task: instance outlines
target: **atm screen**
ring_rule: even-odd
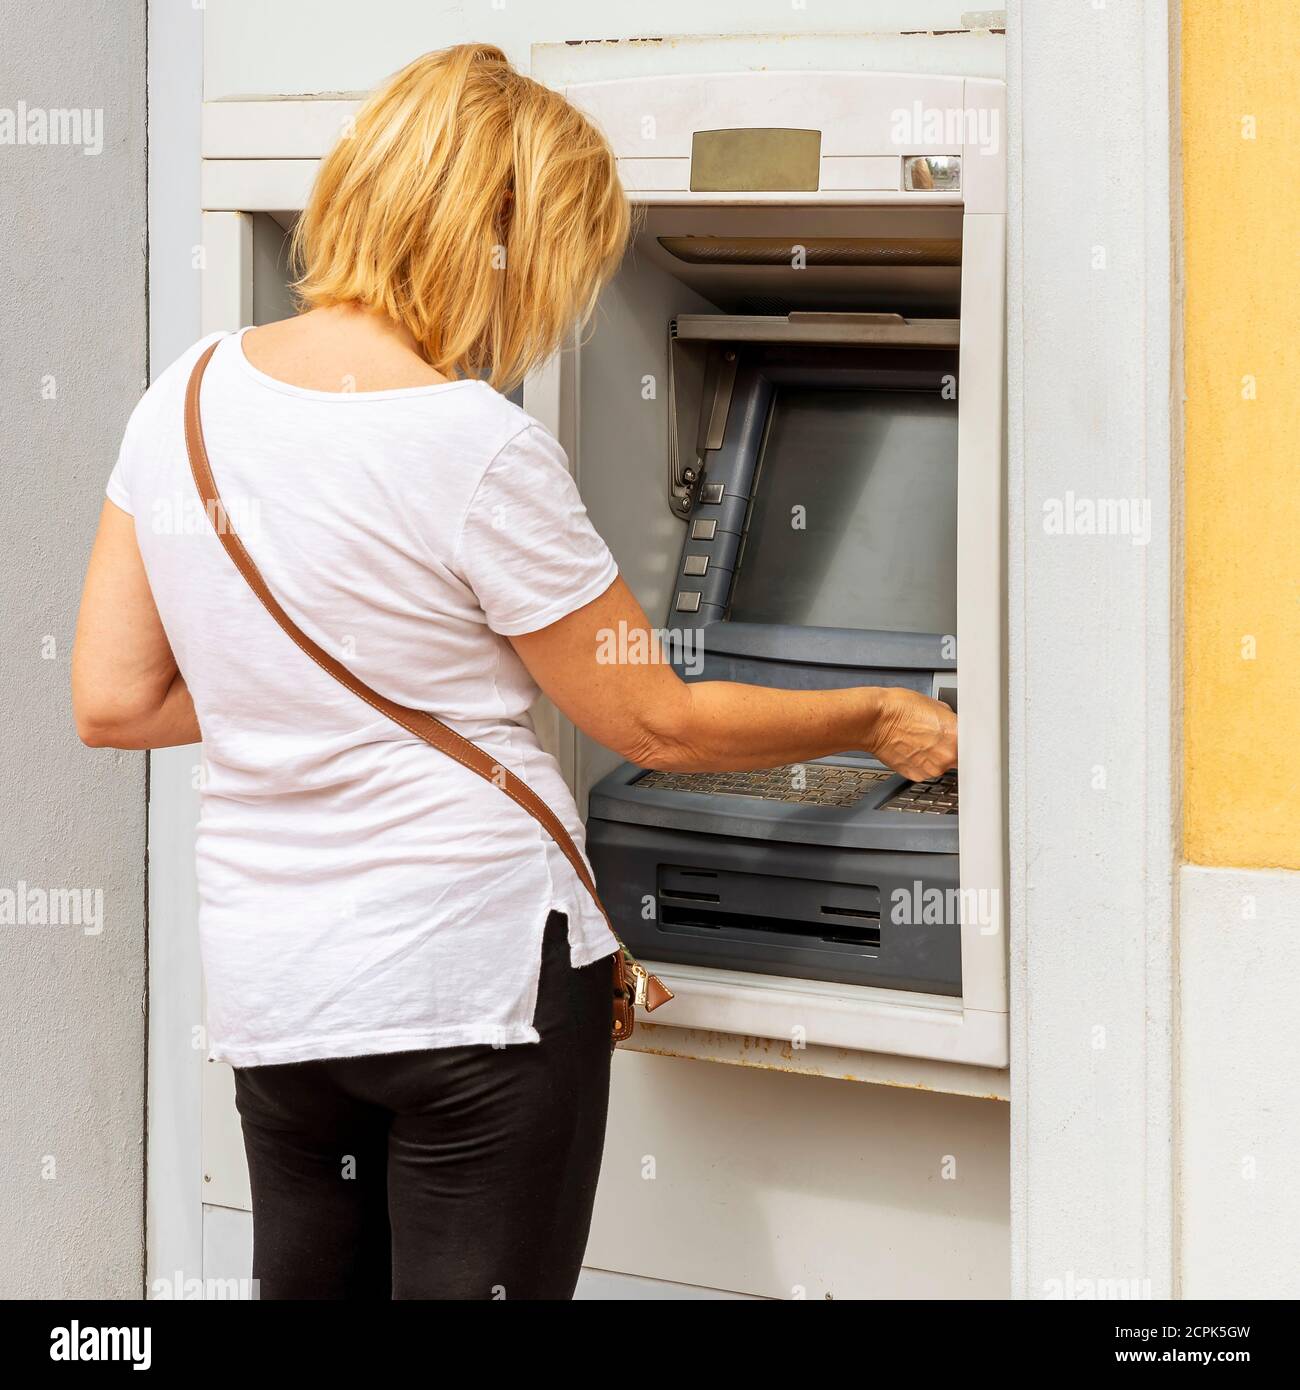
[[[776,388],[752,495],[743,547],[733,581],[727,618],[737,622],[945,634],[956,631],[957,410],[937,392]]]

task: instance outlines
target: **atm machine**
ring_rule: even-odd
[[[1004,1119],[966,1097],[1006,1095],[1003,494],[1005,153],[1001,82],[899,73],[758,71],[612,79],[566,89],[608,133],[637,216],[632,246],[583,335],[524,383],[523,403],[562,443],[591,516],[686,678],[727,678],[797,687],[904,684],[958,703],[960,778],[913,787],[853,750],[800,767],[682,779],[629,766],[540,704],[537,728],[575,790],[604,898],[628,942],[676,992],[620,1049],[602,1188],[588,1258],[594,1267],[782,1297],[792,1283],[830,1292],[908,1286],[952,1265],[957,1282],[1001,1266]],[[286,315],[284,244],[323,156],[356,109],[353,98],[209,101],[203,110],[203,332]],[[203,1073],[203,1198],[207,1215],[238,1216],[250,1200],[229,1068],[208,1062]],[[967,1181],[941,1193],[924,1171],[933,1153],[961,1154]],[[861,1249],[920,1240],[925,1254],[862,1272]],[[640,1224],[634,1259],[625,1240],[630,1211]],[[644,1156],[654,1156],[665,1181],[648,1182]],[[682,1056],[737,1065],[686,1068]],[[827,1077],[888,1083],[837,1088]],[[188,1075],[170,1103],[189,1107]]]
[[[890,1077],[989,1090],[989,1070],[1007,1066],[1004,545],[1005,86],[993,78],[758,70],[616,78],[564,88],[610,137],[635,214],[632,244],[586,330],[523,384],[523,403],[563,444],[590,515],[685,676],[804,688],[900,684],[954,702],[960,714],[960,772],[933,785],[909,786],[858,751],[760,774],[681,776],[627,766],[550,710],[538,711],[539,734],[558,758],[586,818],[588,852],[621,935],[675,991],[631,1045],[713,1056],[712,1039],[758,1039],[815,1053],[834,1074],[862,1074],[844,1055],[899,1060]],[[210,102],[204,110],[204,331],[286,314],[283,244],[323,155],[356,107],[351,99]],[[965,1064],[973,1080],[938,1076],[945,1063]]]
[[[625,79],[568,88],[611,138],[636,216],[633,244],[584,341],[525,385],[524,401],[564,442],[591,514],[685,679],[727,679],[791,688],[906,685],[959,709],[960,771],[912,785],[856,749],[804,765],[741,773],[663,773],[626,764],[558,721],[554,735],[586,811],[587,851],[620,935],[678,994],[653,1023],[1004,1067],[1006,1063],[1003,452],[1005,165],[1003,84],[992,80],[880,74],[757,72]]]

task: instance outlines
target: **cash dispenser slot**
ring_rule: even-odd
[[[819,882],[815,880],[739,872],[660,865],[658,872],[658,914],[661,928],[691,933],[714,932],[742,940],[758,932],[764,939],[787,938],[792,946],[814,941],[829,946],[880,947],[880,891],[878,886]]]
[[[776,840],[780,820],[751,827],[762,834],[701,833],[671,828],[671,812],[663,823],[635,823],[620,818],[628,802],[605,794],[599,798],[603,813],[589,819],[588,851],[605,904],[628,946],[645,959],[815,980],[829,980],[954,996],[961,993],[957,854],[865,850]],[[918,904],[942,903],[942,910],[921,911]],[[743,829],[744,817],[728,823]]]

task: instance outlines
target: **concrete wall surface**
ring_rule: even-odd
[[[38,7],[1,0],[0,22],[0,283],[5,286],[0,324],[0,442],[4,496],[0,613],[4,675],[0,699],[0,1297],[137,1297],[142,1286],[145,993],[145,756],[82,747],[69,712],[69,664],[81,581],[103,494],[125,422],[146,380],[146,61],[144,0],[48,0]]]

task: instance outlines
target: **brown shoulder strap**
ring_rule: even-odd
[[[202,377],[220,339],[205,350],[195,364],[186,391],[184,423],[185,440],[193,477],[209,518],[224,549],[272,618],[312,661],[372,707],[408,731],[499,788],[540,823],[562,851],[608,924],[609,919],[586,863],[561,821],[528,785],[478,747],[427,712],[406,707],[378,693],[304,633],[280,605],[233,528],[213,476],[203,437],[199,402]],[[673,996],[654,976],[647,977],[652,982],[641,1001],[647,1009],[655,1008]]]

